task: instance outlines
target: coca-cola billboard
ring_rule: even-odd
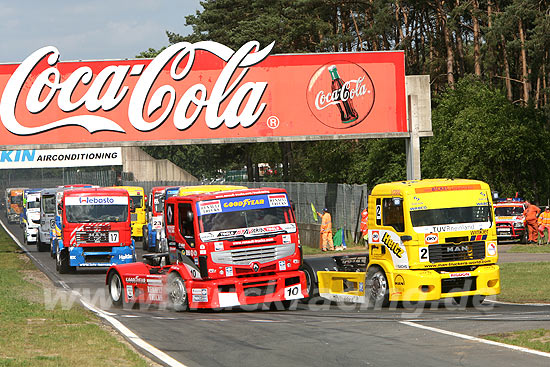
[[[404,54],[399,52],[270,55],[273,43],[263,48],[253,40],[236,51],[218,43],[208,41],[195,43],[178,43],[167,48],[154,59],[64,62],[59,61],[60,53],[55,47],[49,46],[37,50],[21,63],[0,65],[0,144],[4,146],[45,144],[60,145],[75,143],[81,145],[136,145],[182,143],[283,140],[365,137],[387,133],[406,133]]]

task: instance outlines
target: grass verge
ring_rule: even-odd
[[[550,330],[546,329],[535,329],[533,330],[527,330],[505,333],[487,335],[483,336],[486,339],[499,342],[528,348],[550,353]]]
[[[149,366],[150,364],[124,342],[122,338],[103,325],[94,314],[77,305],[65,311],[58,306],[52,310],[47,310],[44,304],[44,287],[52,286],[45,277],[20,250],[0,226],[0,301],[0,366],[77,366],[81,367],[102,365],[125,366]],[[42,285],[36,280],[42,280]]]
[[[511,248],[506,252],[513,253],[550,253],[550,245],[515,245]]]
[[[550,278],[550,262],[533,262],[531,263],[505,263],[499,264],[500,269],[501,289],[501,294],[497,296],[499,301],[523,303],[534,302],[550,302],[550,282],[546,281]]]

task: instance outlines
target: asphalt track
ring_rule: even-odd
[[[342,366],[391,366],[402,365],[443,366],[550,366],[550,353],[543,353],[484,341],[480,336],[523,329],[550,328],[550,305],[521,305],[500,303],[489,299],[479,308],[466,308],[441,302],[427,304],[422,307],[396,307],[374,310],[351,304],[338,305],[326,303],[320,298],[313,304],[298,304],[295,309],[287,311],[269,310],[265,308],[239,309],[217,312],[190,312],[178,313],[161,307],[145,306],[138,308],[117,309],[112,307],[105,286],[105,269],[78,269],[77,273],[61,275],[56,273],[54,260],[46,253],[37,252],[36,246],[23,245],[22,230],[16,225],[8,225],[7,229],[14,234],[36,264],[58,286],[54,292],[44,291],[46,307],[57,304],[67,308],[79,301],[76,292],[70,293],[63,290],[74,290],[103,317],[123,331],[123,335],[157,362],[173,366],[281,366],[289,365]],[[514,255],[502,253],[502,261],[512,261]],[[521,261],[532,261],[533,257],[522,257]]]

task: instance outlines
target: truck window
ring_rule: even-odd
[[[178,225],[180,233],[185,239],[188,244],[192,247],[196,246],[195,245],[195,236],[193,222],[192,218],[193,214],[191,204],[187,203],[178,203],[178,215],[179,225]]]
[[[55,213],[55,206],[56,202],[55,195],[44,195],[42,201],[42,209],[44,213]]]
[[[451,224],[473,223],[492,222],[491,209],[489,206],[470,206],[468,207],[460,207],[411,211],[411,219],[413,227],[417,227],[438,225]]]
[[[404,224],[403,205],[403,201],[401,200],[398,205],[395,204],[392,198],[384,198],[382,203],[383,205],[382,213],[383,217],[383,225],[392,227],[398,232],[403,232],[405,227]]]
[[[130,196],[131,204],[135,211],[135,208],[140,208],[144,205],[143,204],[142,196],[138,195],[136,196]]]
[[[519,216],[523,215],[523,211],[524,211],[523,207],[515,206],[506,207],[502,206],[501,206],[495,208],[495,215],[498,216]]]

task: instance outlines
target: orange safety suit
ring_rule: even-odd
[[[537,217],[541,210],[536,205],[531,204],[525,209],[523,214],[525,218],[528,229],[529,242],[538,242],[538,221]]]
[[[328,250],[334,250],[333,240],[332,233],[332,226],[331,215],[327,211],[322,214],[318,213],[321,215],[322,221],[320,230],[321,234],[321,247],[323,251],[327,251],[327,244],[329,245]]]
[[[538,218],[538,229],[541,236],[544,236],[544,230],[546,227],[550,233],[550,210],[544,210],[546,211],[542,212]]]
[[[362,235],[366,240],[368,236],[368,210],[366,209],[364,209],[361,214],[361,221],[360,228]]]

